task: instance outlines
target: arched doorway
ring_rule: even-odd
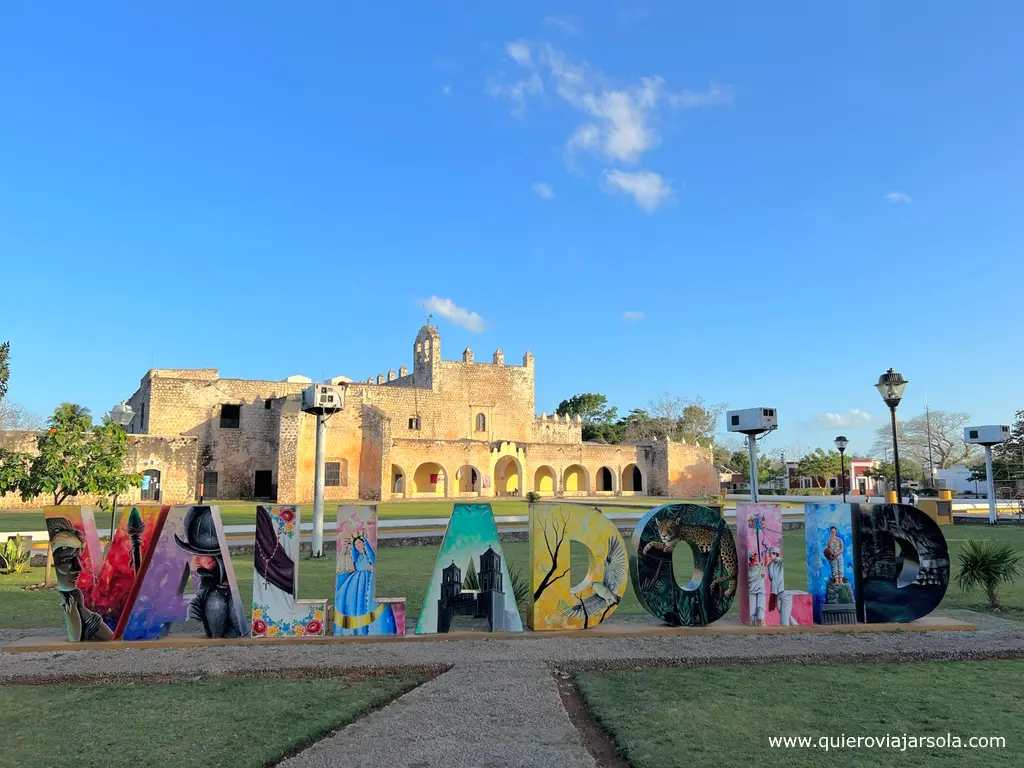
[[[578,464],[568,466],[563,474],[563,490],[566,495],[586,495],[589,491],[589,485],[586,470]]]
[[[535,474],[533,490],[543,495],[553,495],[556,491],[556,476],[554,470],[549,466],[542,466],[537,469]]]
[[[644,489],[644,485],[642,472],[636,464],[629,464],[622,470],[622,488],[623,492],[643,493]]]
[[[391,492],[396,495],[403,496],[405,495],[406,480],[404,471],[397,465],[393,464],[391,470],[392,479],[391,482],[392,485]]]
[[[413,494],[421,497],[432,496],[443,497],[448,495],[447,490],[447,474],[440,464],[433,462],[426,462],[417,468],[413,478]]]
[[[596,490],[601,493],[612,492],[614,491],[614,487],[613,474],[608,467],[601,467],[596,474],[597,486]]]
[[[144,471],[142,476],[141,501],[160,501],[161,496],[160,492],[161,476],[160,470],[152,469]]]
[[[479,493],[481,489],[481,476],[477,469],[471,465],[464,465],[456,472],[456,477],[458,493],[464,495]]]
[[[495,492],[497,496],[514,495],[519,495],[521,488],[521,469],[517,460],[511,456],[504,456],[495,464],[494,479]]]

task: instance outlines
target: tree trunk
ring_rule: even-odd
[[[995,582],[986,584],[986,590],[989,602],[989,607],[997,610],[1001,610],[1003,609],[998,599]]]

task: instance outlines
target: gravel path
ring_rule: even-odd
[[[372,766],[594,766],[561,704],[551,670],[757,663],[895,662],[929,659],[1024,658],[1024,624],[965,611],[942,611],[946,615],[976,623],[978,631],[828,634],[683,636],[671,637],[549,637],[525,640],[440,640],[430,642],[209,648],[0,654],[0,684],[22,682],[110,681],[176,677],[365,675],[397,672],[409,668],[447,671],[377,712],[310,747],[285,763],[289,766],[359,765]],[[0,631],[1,644],[26,633],[22,631]]]
[[[593,768],[595,764],[563,708],[554,679],[545,663],[489,662],[464,662],[400,699],[323,740],[280,765],[290,768],[325,768],[329,766],[356,766],[374,768],[445,766],[451,768],[502,766],[510,768]]]

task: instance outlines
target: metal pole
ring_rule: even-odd
[[[930,413],[929,408],[926,404],[926,425],[928,445],[929,475],[929,488],[935,488],[934,471],[934,467],[932,455],[932,441],[930,429]]]
[[[846,496],[845,467],[844,458],[844,451],[842,450],[840,451],[841,457],[841,471],[842,495],[844,505],[847,501]]]
[[[989,505],[989,523],[994,526],[997,522],[995,491],[992,462],[992,445],[985,445],[986,474],[987,476],[987,489]]]
[[[902,488],[899,461],[897,434],[896,410],[895,406],[890,406],[891,414],[891,420],[893,441],[894,463],[894,467],[895,481],[897,493],[897,503],[902,503]]]
[[[750,467],[750,490],[751,502],[757,503],[758,499],[757,457],[756,440],[754,435],[747,435]]]
[[[117,497],[116,493],[113,497],[112,505],[110,530],[109,539],[108,543],[112,543],[114,535],[115,527],[115,518],[117,502]]]
[[[313,534],[311,552],[312,558],[320,558],[323,554],[324,502],[325,476],[326,425],[323,413],[316,413],[315,471]]]

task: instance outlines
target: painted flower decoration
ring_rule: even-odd
[[[259,619],[255,619],[253,622],[252,627],[253,632],[258,635],[264,635],[267,631],[267,624],[263,621]]]
[[[253,610],[252,615],[253,620],[262,619],[263,617],[263,612],[262,608],[258,608]]]
[[[766,519],[764,515],[760,514],[756,514],[748,518],[748,527],[757,531],[763,530],[764,524]]]
[[[322,622],[314,620],[306,624],[305,628],[306,634],[317,635],[321,632],[322,628]]]
[[[276,636],[278,633],[278,627],[274,626],[270,626],[267,630],[267,636],[272,637]]]
[[[324,617],[323,613],[324,614],[323,610],[319,609],[315,610],[313,615],[315,620],[322,622]]]
[[[287,523],[293,522],[295,518],[295,514],[293,510],[289,509],[285,509],[280,513],[280,517]]]
[[[294,628],[294,634],[297,636],[302,636],[306,634],[306,628],[301,624],[297,623]]]

